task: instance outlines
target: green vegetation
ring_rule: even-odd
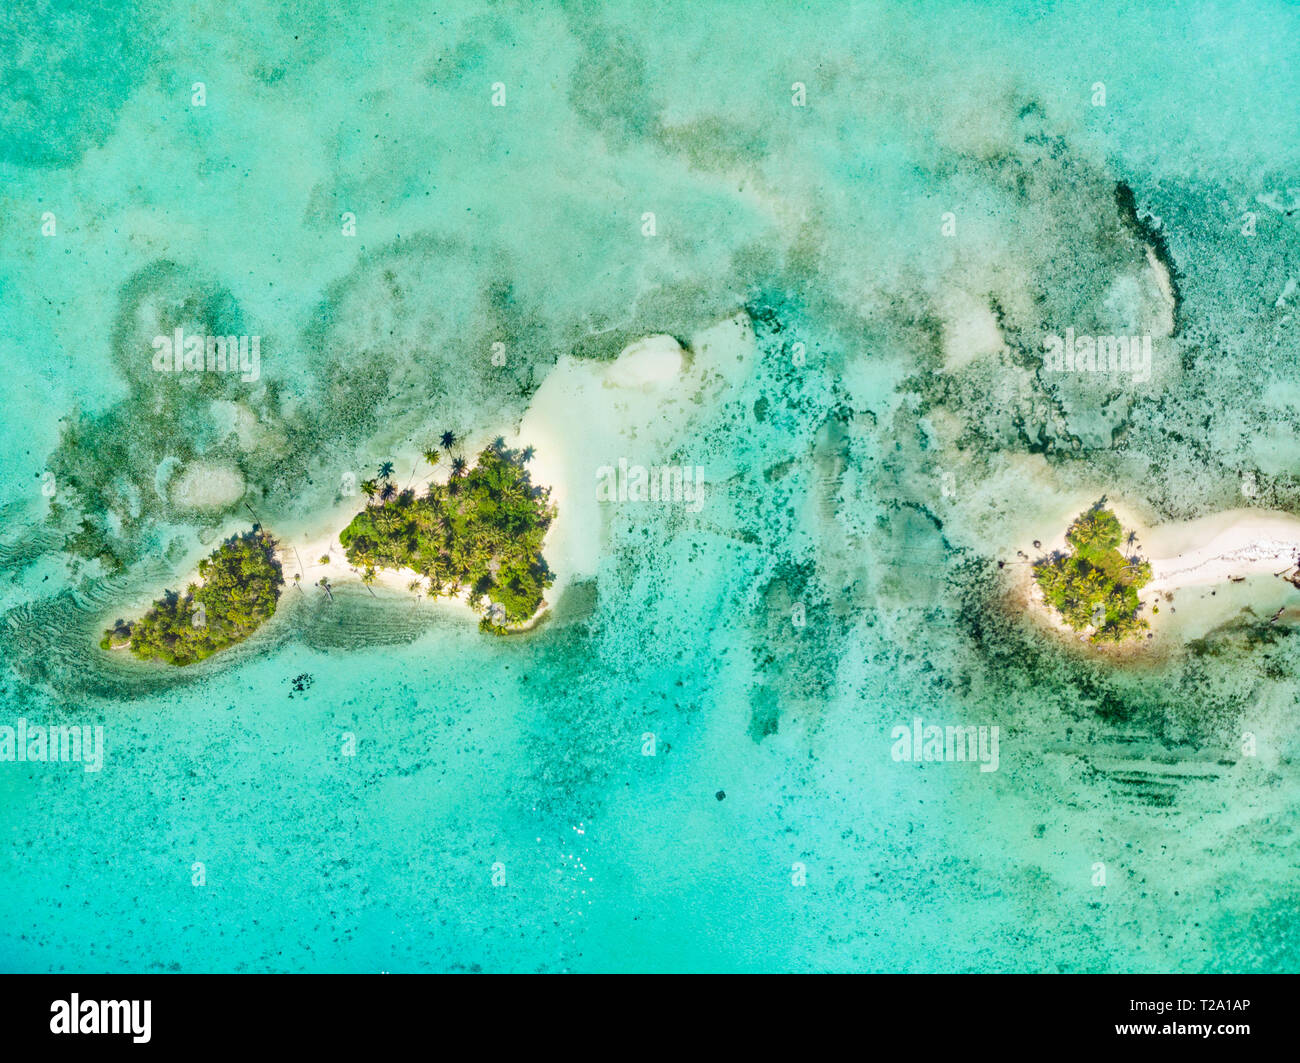
[[[1118,550],[1124,534],[1115,514],[1103,506],[1104,499],[1075,520],[1066,534],[1071,553],[1058,552],[1034,564],[1034,575],[1048,603],[1056,609],[1071,628],[1081,631],[1091,628],[1093,641],[1118,642],[1147,628],[1148,622],[1137,615],[1139,607],[1138,592],[1151,578],[1150,564],[1136,556],[1126,557]],[[1135,542],[1134,535],[1129,535],[1128,544]]]
[[[471,469],[462,457],[452,459],[447,483],[432,483],[424,497],[410,489],[397,491],[389,479],[392,465],[381,466],[379,479],[362,485],[371,501],[338,536],[349,562],[363,571],[363,580],[373,580],[376,568],[410,568],[429,581],[428,596],[457,593],[468,587],[470,605],[485,612],[480,628],[502,634],[508,625],[524,622],[535,614],[553,578],[541,555],[542,540],[556,514],[547,491],[533,486],[523,465],[524,453],[507,450],[500,441],[482,451]],[[443,436],[444,447],[454,446],[455,438],[449,432]],[[425,459],[438,457],[431,448]]]
[[[220,650],[248,638],[274,612],[284,581],[281,567],[275,556],[275,541],[255,526],[250,532],[227,540],[198,566],[203,585],[191,584],[183,596],[169,590],[141,619],[129,625],[120,619],[105,635],[100,644],[105,650],[122,646],[128,639],[131,652],[143,659],[157,658],[175,665],[186,665],[205,659]]]

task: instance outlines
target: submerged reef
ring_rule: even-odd
[[[301,416],[286,409],[278,382],[262,377],[263,338],[252,332],[234,296],[224,286],[174,262],[160,259],[137,273],[122,288],[111,343],[112,359],[127,387],[127,396],[103,411],[75,411],[63,420],[60,443],[47,462],[55,489],[48,520],[65,534],[64,549],[79,558],[98,561],[105,573],[113,573],[159,547],[158,536],[167,524],[181,520],[214,526],[241,506],[251,485],[267,485],[286,475],[283,465],[314,433]],[[190,344],[189,362],[160,357],[175,339]]]
[[[269,527],[354,494],[361,452],[411,438],[431,421],[507,423],[521,415],[556,349],[577,340],[578,332],[564,338],[516,290],[507,273],[451,292],[449,283],[474,276],[472,248],[424,233],[363,254],[350,272],[331,284],[298,329],[271,334],[245,311],[231,289],[198,267],[162,257],[141,268],[120,287],[110,344],[111,360],[126,393],[104,408],[71,410],[62,421],[59,443],[46,462],[55,490],[46,519],[73,560],[73,575],[102,576],[120,572],[168,550],[187,525],[213,537],[236,514],[251,508]],[[203,343],[185,361],[174,339]],[[230,352],[223,370],[214,355]]]
[[[129,1],[118,4],[97,5],[10,3],[0,9],[0,36],[8,44],[0,58],[0,163],[20,167],[72,167],[88,150],[103,145],[116,126],[119,111],[149,75],[155,52],[155,17],[145,6]],[[40,41],[39,62],[34,61],[33,48],[18,44],[23,41]]]

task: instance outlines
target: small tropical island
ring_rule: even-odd
[[[521,629],[539,617],[554,577],[540,551],[557,512],[549,489],[533,485],[526,468],[531,451],[509,449],[501,439],[480,451],[473,466],[457,452],[448,457],[445,483],[432,476],[421,489],[396,487],[393,462],[381,463],[376,477],[359,485],[368,502],[336,536],[321,540],[321,565],[330,564],[329,544],[335,537],[349,565],[368,589],[384,569],[398,579],[419,596],[459,598],[480,615],[479,630],[502,636]],[[168,590],[138,621],[117,620],[99,642],[102,650],[128,650],[137,657],[185,667],[246,639],[274,614],[285,582],[283,567],[296,559],[300,569],[292,578],[301,590],[302,560],[296,547],[284,547],[256,524],[249,532],[229,538],[199,564],[197,577],[182,595]],[[430,446],[421,454],[430,467],[439,465],[443,453]],[[333,602],[330,579],[322,576],[317,584]],[[450,431],[442,436],[448,452],[458,443]]]
[[[557,513],[547,489],[532,485],[525,464],[527,453],[508,449],[500,440],[482,450],[472,468],[463,457],[454,457],[446,483],[430,481],[423,495],[411,489],[398,490],[391,480],[391,463],[381,466],[379,478],[360,485],[369,502],[337,536],[348,561],[362,571],[363,582],[372,582],[378,569],[409,569],[426,581],[429,597],[464,595],[471,608],[484,611],[479,628],[498,635],[535,617],[554,578],[541,554],[543,540]],[[430,449],[423,455],[430,464],[437,464],[438,452]]]
[[[106,650],[127,648],[140,659],[158,659],[178,667],[193,664],[246,639],[274,613],[284,584],[283,570],[277,558],[275,540],[255,525],[249,532],[229,538],[199,564],[198,574],[203,584],[190,583],[183,595],[168,590],[140,619],[130,623],[120,619],[105,634],[99,645]]]
[[[1102,500],[1073,521],[1066,535],[1068,550],[1057,551],[1033,564],[1033,576],[1047,603],[1072,630],[1086,633],[1094,643],[1119,643],[1148,629],[1148,621],[1140,615],[1139,592],[1152,578],[1151,564],[1136,555],[1126,556],[1120,550],[1121,542],[1133,546],[1137,535],[1131,532],[1126,541],[1120,521]]]
[[[1139,504],[1117,501],[1112,505],[1104,495],[1076,517],[1046,548],[1040,539],[1032,539],[1033,559],[1026,549],[1016,549],[1017,560],[998,560],[999,570],[1013,565],[1009,588],[1019,607],[1047,630],[1074,635],[1100,653],[1118,651],[1116,658],[1128,660],[1136,643],[1160,657],[1227,625],[1297,626],[1300,616],[1300,514],[1243,507],[1207,513],[1187,520],[1145,524]],[[1055,509],[1057,523],[1085,499]]]

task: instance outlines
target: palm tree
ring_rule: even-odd
[[[457,439],[453,431],[444,431],[441,437],[441,444],[444,450],[448,450],[452,448],[456,445]]]
[[[386,503],[392,499],[396,493],[396,489],[391,481],[385,481],[380,491],[380,497],[381,501]]]
[[[394,464],[390,461],[384,461],[379,467],[379,478],[386,480],[390,479],[394,470]]]
[[[452,476],[455,478],[463,477],[467,471],[467,463],[463,457],[458,456],[452,460],[451,469]]]
[[[437,466],[441,456],[437,449],[431,447],[426,449],[422,453],[423,460],[431,466]]]
[[[372,479],[364,480],[360,485],[360,489],[366,496],[368,501],[372,501],[378,489],[376,481]]]

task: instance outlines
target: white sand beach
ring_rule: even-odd
[[[694,335],[685,349],[671,336],[655,335],[629,345],[614,362],[599,362],[563,355],[539,388],[510,446],[535,449],[528,468],[534,483],[550,486],[559,515],[546,537],[543,553],[556,577],[548,596],[556,602],[569,582],[594,575],[599,563],[605,531],[605,513],[597,495],[597,471],[625,459],[648,466],[667,462],[700,409],[707,409],[719,392],[748,372],[756,350],[749,316],[740,313]]]
[[[1194,586],[1215,585],[1252,576],[1294,573],[1300,563],[1300,518],[1289,514],[1254,510],[1232,510],[1190,522],[1160,526],[1138,535],[1147,556],[1151,556],[1152,580],[1144,590],[1148,594]]]

